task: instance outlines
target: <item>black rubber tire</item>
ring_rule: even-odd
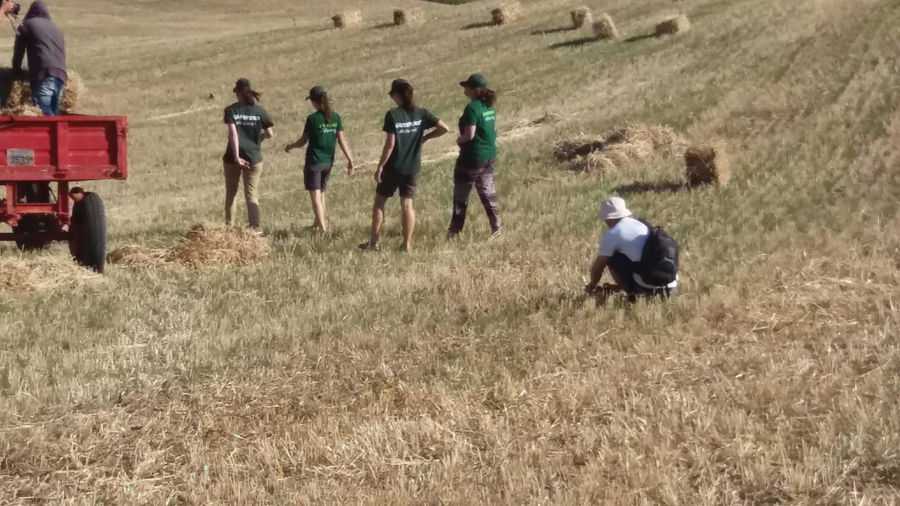
[[[41,250],[49,246],[52,241],[46,238],[46,234],[59,230],[51,216],[41,215],[26,215],[21,218],[18,225],[13,228],[13,233],[33,235],[33,237],[17,240],[16,245],[20,250],[25,251]]]
[[[99,273],[104,273],[106,258],[106,221],[103,203],[98,194],[86,192],[82,200],[74,203],[70,227],[69,247],[73,258],[76,262]]]

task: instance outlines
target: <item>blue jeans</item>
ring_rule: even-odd
[[[55,116],[59,114],[60,104],[61,97],[65,88],[65,83],[60,79],[53,77],[47,77],[39,83],[32,91],[32,99],[45,115],[50,116]]]

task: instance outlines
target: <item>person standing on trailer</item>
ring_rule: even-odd
[[[293,149],[302,147],[308,143],[304,169],[304,188],[309,192],[314,214],[314,223],[312,228],[322,233],[327,231],[325,212],[326,212],[325,196],[334,160],[336,144],[339,145],[347,161],[348,175],[352,176],[354,172],[354,162],[344,134],[341,117],[332,110],[327,92],[322,86],[316,86],[311,89],[307,98],[316,110],[307,117],[302,135],[297,141],[284,147],[288,153]]]
[[[225,212],[226,225],[232,225],[235,208],[235,199],[242,179],[250,229],[257,230],[260,226],[260,208],[258,198],[258,187],[263,167],[263,160],[261,152],[261,143],[265,140],[273,137],[273,123],[266,111],[258,105],[261,94],[253,89],[249,80],[243,77],[237,80],[233,90],[238,101],[224,110],[224,122],[227,128],[228,144],[223,160],[226,191]]]
[[[468,201],[473,185],[477,192],[487,215],[491,230],[490,239],[498,237],[501,232],[501,222],[494,178],[497,152],[496,115],[493,107],[496,99],[496,93],[488,87],[487,81],[482,75],[473,74],[467,80],[460,82],[469,101],[459,121],[459,136],[457,140],[460,150],[454,171],[453,209],[447,237],[453,238],[462,232],[465,223]]]
[[[380,249],[378,240],[384,221],[384,208],[387,200],[399,190],[401,200],[403,239],[401,252],[410,252],[415,220],[413,202],[421,169],[421,147],[426,141],[442,136],[449,131],[448,126],[427,110],[416,105],[414,101],[414,90],[410,83],[402,79],[396,79],[392,83],[389,94],[397,106],[386,113],[383,126],[385,141],[381,158],[375,173],[375,179],[377,183],[375,201],[373,207],[371,234],[369,241],[360,245],[361,249],[376,251]]]
[[[13,72],[21,73],[23,61],[27,55],[29,77],[33,102],[40,108],[44,115],[55,116],[60,113],[60,102],[68,79],[65,44],[62,32],[51,19],[49,10],[43,1],[36,0],[31,5],[23,21],[18,28],[14,46],[12,65]],[[4,0],[0,7],[0,15],[12,14],[18,5],[10,0]]]

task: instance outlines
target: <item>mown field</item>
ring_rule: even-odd
[[[510,26],[470,28],[488,20],[492,3],[479,1],[457,6],[407,0],[309,2],[210,0],[85,0],[49,4],[67,37],[70,61],[89,86],[84,112],[129,116],[130,180],[87,185],[106,199],[111,245],[170,246],[197,221],[222,221],[224,128],[220,117],[236,77],[251,77],[275,123],[276,139],[266,146],[261,205],[273,255],[263,263],[231,268],[130,269],[112,265],[104,278],[24,293],[0,293],[0,503],[269,504],[896,504],[900,495],[900,309],[900,180],[896,147],[900,141],[900,7],[892,0],[612,0],[588,5],[611,14],[624,38],[638,37],[681,9],[695,26],[680,36],[605,43],[585,41],[590,32],[563,30],[577,1],[524,0],[524,19]],[[466,103],[457,82],[477,70],[499,91],[500,160],[497,178],[506,230],[494,242],[476,198],[461,241],[443,239],[449,218],[454,145],[451,135],[426,145],[414,253],[399,254],[399,202],[390,201],[381,254],[363,254],[355,246],[366,238],[389,81],[404,76],[415,85],[420,103],[453,126]],[[603,227],[595,218],[601,199],[618,191],[636,213],[666,227],[682,244],[682,293],[668,304],[611,302],[600,309],[580,294]],[[678,157],[652,157],[605,175],[563,173],[551,155],[554,143],[580,134],[596,135],[629,124],[666,125],[691,140],[723,139],[729,147],[735,174],[724,188],[655,191],[684,174]],[[337,172],[329,196],[330,234],[316,237],[304,229],[312,220],[300,170],[303,155],[281,151],[301,133],[307,90],[316,83],[328,87],[361,167],[355,178]],[[362,9],[366,23],[358,30],[332,31],[329,16],[350,7]],[[423,9],[425,24],[400,28],[386,26],[395,7]],[[11,56],[12,36],[0,39],[0,61]],[[63,257],[67,249],[63,246],[27,256]],[[549,112],[561,117],[558,123],[531,124]],[[21,255],[11,246],[1,246],[3,258]]]

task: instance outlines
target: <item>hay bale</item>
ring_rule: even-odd
[[[656,25],[655,30],[655,34],[657,37],[665,35],[675,35],[690,30],[692,25],[686,15],[682,14],[676,17],[666,20]]]
[[[354,28],[358,27],[362,25],[362,13],[358,10],[350,10],[333,16],[332,19],[335,28],[339,29]]]
[[[0,101],[4,106],[0,114],[19,116],[39,116],[43,115],[39,108],[33,103],[30,84],[27,79],[17,75],[9,68],[1,68],[0,73]],[[64,114],[76,113],[79,100],[86,92],[86,88],[78,73],[73,70],[69,70],[67,83],[60,102],[60,112]]]
[[[619,33],[612,19],[608,14],[604,13],[592,24],[594,33],[598,40],[614,40],[619,38]]]
[[[554,156],[560,161],[569,162],[562,167],[563,170],[578,172],[591,172],[610,173],[630,164],[648,159],[653,156],[670,157],[681,151],[685,144],[684,139],[668,127],[656,126],[629,126],[612,131],[601,137],[585,137],[564,141],[556,145],[553,151]]]
[[[0,258],[0,293],[20,293],[62,287],[76,286],[103,279],[101,275],[77,265],[70,258],[44,257],[29,258],[16,257],[12,258]]]
[[[686,177],[688,185],[692,187],[704,185],[710,185],[721,186],[727,184],[731,174],[731,166],[730,161],[722,144],[708,144],[688,147],[684,154],[686,169]]]
[[[240,265],[258,261],[269,256],[271,252],[271,247],[268,240],[254,231],[239,227],[230,227],[206,224],[197,224],[191,230],[181,241],[170,250],[169,257],[174,262],[193,267],[231,265]]]
[[[593,24],[593,17],[591,9],[588,7],[584,6],[579,8],[578,8],[571,11],[571,18],[573,23],[573,27],[577,29]]]
[[[508,2],[501,5],[491,11],[492,23],[496,25],[504,25],[515,21],[521,17],[522,11],[521,4],[517,1],[513,2]]]
[[[393,19],[394,25],[399,26],[418,24],[423,20],[423,14],[421,11],[414,9],[396,9],[393,14]]]

